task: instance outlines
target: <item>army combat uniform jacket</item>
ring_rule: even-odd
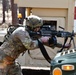
[[[5,42],[1,45],[0,50],[0,64],[3,66],[0,66],[0,75],[22,75],[21,70],[17,64],[15,63],[15,59],[22,53],[27,50],[32,50],[38,47],[38,43],[37,45],[38,42],[36,40],[32,40],[29,35],[29,34],[25,29],[24,27],[20,27],[18,28],[17,28]]]

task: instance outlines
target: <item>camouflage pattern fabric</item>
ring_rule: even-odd
[[[14,63],[12,64],[7,66],[3,68],[0,68],[0,75],[23,75],[21,71],[21,68],[18,64]]]
[[[6,71],[6,75],[22,75],[21,66],[20,68],[19,64],[15,63],[11,65],[8,65],[4,70]]]
[[[37,41],[35,41],[31,40],[31,39],[28,33],[25,29],[26,28],[20,27],[18,28],[17,28],[5,42],[1,45],[0,50],[0,63],[3,64],[1,69],[0,67],[0,75],[22,75],[21,71],[20,66],[16,65],[15,63],[15,59],[22,53],[28,49],[29,50],[34,49],[38,47],[37,45]]]
[[[35,15],[31,15],[27,17],[26,20],[26,25],[32,28],[32,29],[38,27],[38,26],[42,26],[43,24],[43,20],[39,17]]]

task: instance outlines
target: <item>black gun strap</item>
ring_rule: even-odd
[[[42,53],[46,60],[50,63],[51,59],[48,54],[45,48],[42,43],[38,40],[38,45]]]
[[[62,52],[66,43],[68,39],[68,37],[65,37],[64,43],[60,51],[57,52]]]

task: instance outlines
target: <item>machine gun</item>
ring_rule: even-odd
[[[66,31],[59,31],[52,29],[50,25],[43,25],[39,31],[38,32],[30,31],[29,30],[29,35],[33,38],[37,39],[39,35],[40,36],[49,36],[56,37],[54,36],[59,37],[63,38],[62,37],[64,38],[64,43],[62,49],[59,51],[62,51],[64,47],[64,46],[66,43],[69,37],[70,39],[69,43],[71,43],[72,39],[73,41],[74,49],[75,47],[74,38],[73,38],[75,35],[74,31],[70,32]],[[61,28],[62,28],[62,27],[61,26]]]
[[[49,25],[43,25],[39,31],[38,32],[30,31],[29,30],[29,34],[31,37],[35,37],[36,35],[43,36],[51,36],[64,37],[68,37],[75,36],[74,32],[70,33],[72,32],[65,31],[61,31],[53,30],[51,26]]]
[[[68,39],[68,36],[70,38],[69,45],[73,39],[73,44],[75,49],[75,47],[74,38],[73,38],[75,35],[74,30],[72,33],[67,31],[59,31],[52,29],[53,28],[49,25],[43,25],[39,31],[38,32],[30,31],[29,30],[29,34],[32,38],[36,38],[37,40],[38,36],[49,36],[56,37],[54,36],[59,37],[64,37],[64,42],[62,48],[57,52],[62,52],[64,49],[64,47]],[[48,54],[45,48],[42,43],[38,40],[38,45],[42,53],[46,60],[50,63],[51,59]],[[61,28],[63,29],[62,26]],[[68,47],[67,49],[69,49]]]

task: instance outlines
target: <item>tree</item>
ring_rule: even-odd
[[[17,25],[18,24],[17,13],[17,4],[14,4],[14,0],[11,0],[11,5],[12,17],[12,23],[13,25]]]
[[[6,22],[5,21],[5,14],[7,1],[6,0],[2,0],[2,4],[3,10],[3,19],[2,23]]]

